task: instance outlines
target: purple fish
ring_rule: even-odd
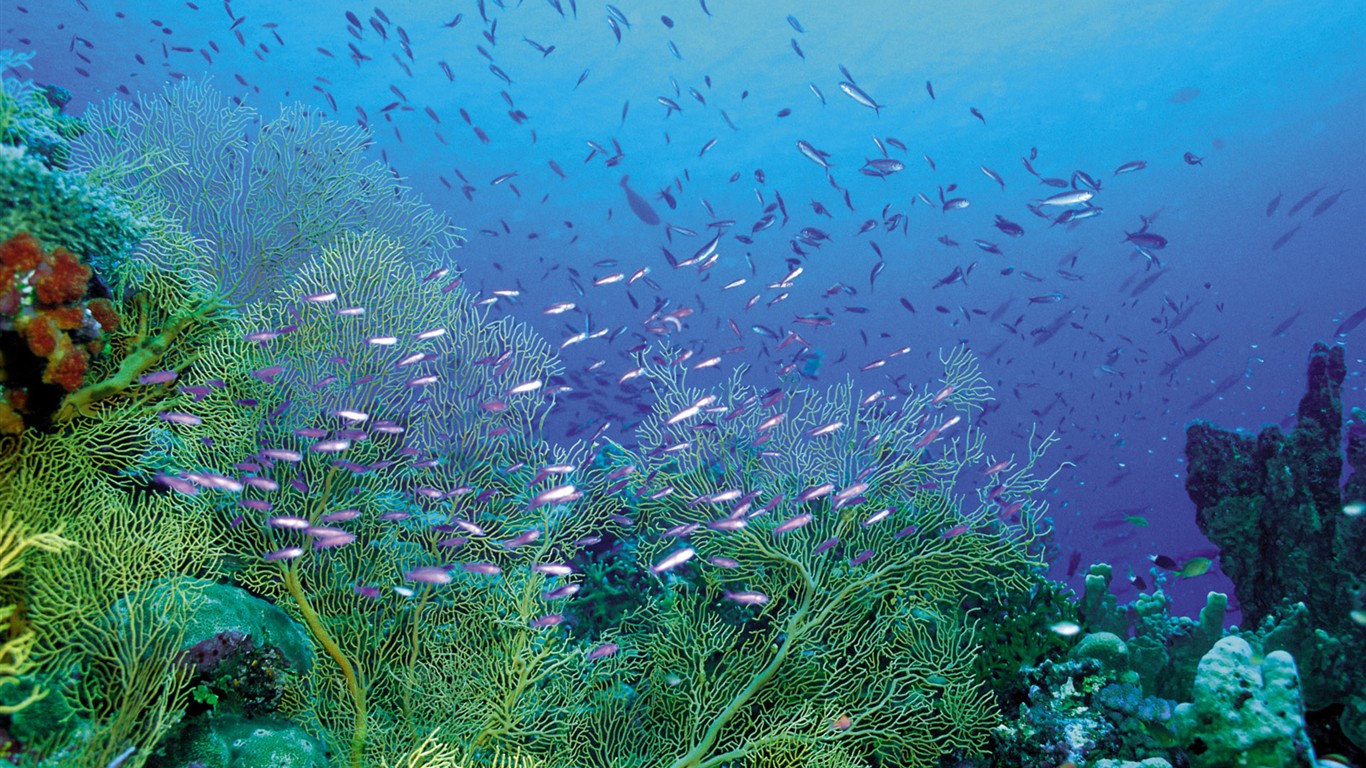
[[[775,536],[783,534],[800,528],[808,524],[813,520],[813,516],[809,513],[801,513],[785,521],[773,529]]]
[[[450,583],[452,579],[450,574],[444,567],[436,566],[423,566],[407,571],[406,576],[408,581],[437,585]]]
[[[766,604],[769,600],[768,596],[762,592],[752,591],[737,591],[723,590],[723,597],[743,605],[761,605]]]
[[[582,585],[576,583],[574,584],[567,584],[552,590],[543,593],[541,597],[545,600],[550,601],[566,598],[575,594],[581,589]]]
[[[611,656],[619,651],[619,646],[615,643],[608,642],[601,645],[591,651],[587,656],[587,661],[593,661]]]
[[[503,546],[507,549],[513,549],[536,541],[540,536],[540,530],[532,528],[526,531],[509,540],[503,542]]]
[[[178,375],[176,371],[172,370],[164,370],[142,375],[138,380],[140,384],[147,385],[151,385],[168,383],[175,380]]]
[[[667,556],[651,567],[654,573],[659,574],[672,569],[686,562],[696,555],[694,548],[689,547],[677,551]]]

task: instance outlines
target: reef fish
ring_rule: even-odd
[[[619,183],[625,192],[631,210],[641,221],[652,226],[657,225],[662,221],[647,201],[641,196],[629,187],[629,176],[623,176]]]

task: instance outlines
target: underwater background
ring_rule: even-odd
[[[1359,259],[1366,203],[1354,177],[1366,166],[1366,14],[1351,3],[956,4],[753,2],[408,2],[387,4],[50,1],[5,4],[6,85],[4,235],[12,244],[4,298],[6,518],[38,538],[10,587],[13,687],[68,698],[75,714],[13,714],[13,759],[53,765],[255,765],[239,753],[199,751],[202,734],[268,719],[296,765],[468,765],[513,758],[544,765],[1050,765],[1159,757],[1175,765],[1275,765],[1362,764],[1366,695],[1353,659],[1362,645],[1360,466],[1366,270]],[[1203,689],[1195,664],[1218,650],[1270,680],[1298,662],[1306,701],[1263,703],[1298,724],[1237,722],[1213,671]],[[108,642],[174,611],[238,613],[237,623],[139,643],[225,657],[262,674],[163,657],[141,689],[111,671],[157,655]],[[1196,421],[1272,435],[1257,445],[1188,427]],[[847,620],[841,629],[795,631],[806,611]],[[885,557],[913,563],[867,582],[857,569]],[[584,577],[527,567],[525,546]],[[1206,710],[1243,737],[1200,735]],[[104,556],[87,540],[123,524]],[[716,542],[762,529],[735,552]]]

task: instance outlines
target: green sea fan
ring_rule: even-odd
[[[654,391],[657,408],[638,427],[646,467],[670,466],[683,475],[708,466],[733,479],[743,478],[750,486],[795,493],[802,488],[792,483],[850,483],[866,469],[872,473],[861,478],[873,486],[891,475],[904,482],[966,465],[982,457],[981,435],[964,424],[934,444],[934,451],[944,451],[941,461],[915,445],[932,428],[960,413],[968,418],[992,398],[974,357],[960,348],[942,359],[946,374],[938,390],[901,397],[881,392],[856,392],[851,380],[828,388],[796,385],[766,392],[745,383],[740,369],[714,391],[688,385],[684,367],[644,361],[644,377]],[[708,396],[708,412],[668,426],[668,419]],[[709,422],[709,429],[692,429],[693,422]],[[931,402],[945,387],[947,392],[940,401]]]
[[[464,762],[484,759],[536,731],[539,745],[554,744],[554,711],[582,694],[564,669],[580,661],[583,651],[562,629],[535,627],[531,622],[553,610],[542,597],[554,580],[529,569],[530,562],[573,555],[574,542],[603,527],[617,505],[589,498],[574,507],[530,504],[533,493],[562,481],[534,477],[541,465],[585,465],[584,449],[553,449],[539,441],[539,420],[548,406],[541,392],[508,393],[516,384],[546,380],[559,370],[549,347],[522,324],[491,320],[464,292],[420,273],[406,244],[374,231],[343,236],[308,260],[268,301],[246,307],[231,337],[203,352],[190,376],[223,376],[195,408],[209,431],[218,417],[235,424],[245,415],[256,427],[249,451],[218,456],[218,469],[241,461],[249,474],[278,482],[279,490],[245,489],[243,503],[211,502],[241,583],[299,617],[324,653],[305,686],[286,695],[286,709],[307,722],[318,722],[329,742],[349,753],[351,764],[390,761],[419,746],[419,736],[437,727],[463,745]],[[504,572],[495,577],[455,570],[450,584],[426,586],[410,577],[415,570],[455,562],[496,563]],[[485,532],[456,548],[454,517],[477,523]],[[503,543],[532,528],[541,536],[515,551]],[[269,524],[279,518],[307,520],[314,534]],[[323,531],[345,532],[346,544],[330,543]],[[297,556],[265,559],[298,546]]]
[[[578,762],[629,765],[643,752],[674,768],[761,763],[778,755],[814,761],[876,760],[881,763],[928,766],[950,750],[979,750],[996,716],[992,694],[977,670],[982,654],[977,626],[961,605],[998,589],[1026,589],[1042,566],[1045,503],[1038,498],[1048,479],[1037,468],[1052,437],[1032,440],[1027,457],[987,481],[970,469],[985,463],[984,437],[968,425],[927,441],[930,430],[957,415],[969,416],[990,396],[971,357],[961,351],[944,357],[948,392],[941,386],[900,404],[907,419],[845,387],[785,394],[792,401],[782,424],[758,429],[781,411],[757,406],[763,396],[732,381],[711,391],[684,387],[677,367],[648,369],[664,402],[646,423],[639,453],[613,448],[614,463],[636,467],[618,494],[637,524],[622,548],[642,568],[655,564],[658,595],[621,618],[616,639],[628,655],[619,681],[627,701],[602,711],[634,711],[635,730],[618,748],[577,746]],[[592,712],[580,726],[584,735],[610,731]],[[727,593],[759,593],[760,603],[746,607],[726,598]],[[656,534],[681,523],[695,526],[685,540]],[[660,566],[666,555],[695,552],[683,565],[667,570]],[[826,482],[832,487],[802,503],[794,498]],[[719,410],[675,418],[700,403]],[[691,431],[690,424],[706,419],[714,426]],[[806,522],[780,534],[779,523]],[[826,435],[811,432],[842,421]],[[943,404],[944,414],[921,421]]]
[[[419,269],[442,264],[464,240],[452,223],[400,184],[387,166],[364,158],[370,139],[364,130],[330,121],[300,105],[283,108],[277,117],[265,120],[254,107],[231,104],[208,84],[183,82],[156,94],[141,96],[136,103],[114,100],[92,106],[84,116],[91,129],[74,145],[73,164],[97,180],[121,190],[142,207],[163,206],[183,228],[209,244],[191,262],[163,262],[155,248],[140,255],[164,268],[201,270],[231,303],[240,305],[272,295],[281,275],[290,275],[320,250],[353,231],[373,230],[405,243]]]

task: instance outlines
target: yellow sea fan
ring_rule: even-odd
[[[30,535],[13,508],[7,508],[0,516],[0,581],[21,571],[25,553],[32,550],[55,553],[72,544],[70,540],[63,538],[58,531]],[[0,643],[0,686],[17,684],[20,676],[29,672],[34,667],[30,659],[36,637],[33,631],[15,618],[19,608],[13,604],[0,607],[0,622],[11,624],[11,629],[3,643]],[[11,714],[46,696],[46,690],[36,689],[28,697],[14,705],[0,706],[0,714]]]
[[[434,729],[423,741],[420,745],[407,754],[401,761],[393,764],[392,768],[460,768],[457,758],[459,754],[458,750],[447,743],[435,740],[439,729]],[[381,761],[382,768],[391,768],[390,764],[386,761]]]

